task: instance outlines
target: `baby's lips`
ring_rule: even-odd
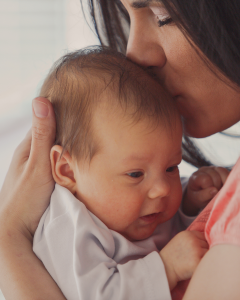
[[[140,217],[140,219],[148,223],[151,223],[155,221],[158,217],[160,213],[154,213],[152,214],[151,214]]]

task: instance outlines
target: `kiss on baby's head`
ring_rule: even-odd
[[[108,49],[100,47],[87,48],[65,55],[55,63],[43,85],[40,95],[49,99],[52,103],[56,114],[57,130],[56,144],[62,145],[64,150],[78,158],[91,158],[97,150],[97,146],[95,132],[91,122],[94,112],[103,104],[112,109],[112,113],[123,111],[125,116],[130,118],[134,122],[147,118],[154,125],[160,123],[170,127],[175,120],[176,109],[171,98],[154,80],[154,79],[141,68],[129,60],[124,55]],[[152,83],[149,88],[150,81]]]
[[[181,148],[182,132],[180,118],[172,99],[156,81],[152,75],[130,61],[123,55],[101,47],[94,47],[68,54],[56,63],[44,83],[41,92],[41,96],[47,97],[53,104],[56,116],[57,126],[56,145],[52,148],[51,155],[52,168],[55,181],[69,190],[96,216],[109,228],[118,232],[130,240],[140,240],[149,237],[153,232],[158,224],[168,221],[176,212],[181,202],[181,185],[177,166],[181,160]]]

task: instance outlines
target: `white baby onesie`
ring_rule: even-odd
[[[131,242],[118,233],[110,229],[94,215],[77,199],[66,189],[56,184],[55,189],[52,195],[50,204],[41,219],[34,237],[33,250],[41,260],[68,300],[170,300],[171,297],[163,263],[158,253],[169,241],[175,235],[180,231],[186,229],[195,218],[186,216],[180,211],[170,220],[158,226],[152,236],[142,241]]]

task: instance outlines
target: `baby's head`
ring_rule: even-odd
[[[43,85],[40,95],[48,98],[53,104],[56,116],[57,126],[56,144],[51,151],[51,159],[53,175],[56,182],[70,190],[94,214],[111,229],[118,232],[130,240],[141,240],[150,236],[158,224],[167,221],[176,213],[181,201],[181,185],[177,166],[181,160],[181,152],[182,130],[180,118],[172,99],[155,80],[152,76],[120,54],[106,49],[96,47],[79,51],[66,55],[55,64]]]

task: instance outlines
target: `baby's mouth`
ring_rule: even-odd
[[[160,211],[159,213],[155,213],[140,217],[140,219],[147,223],[152,223],[157,219],[160,214]]]

